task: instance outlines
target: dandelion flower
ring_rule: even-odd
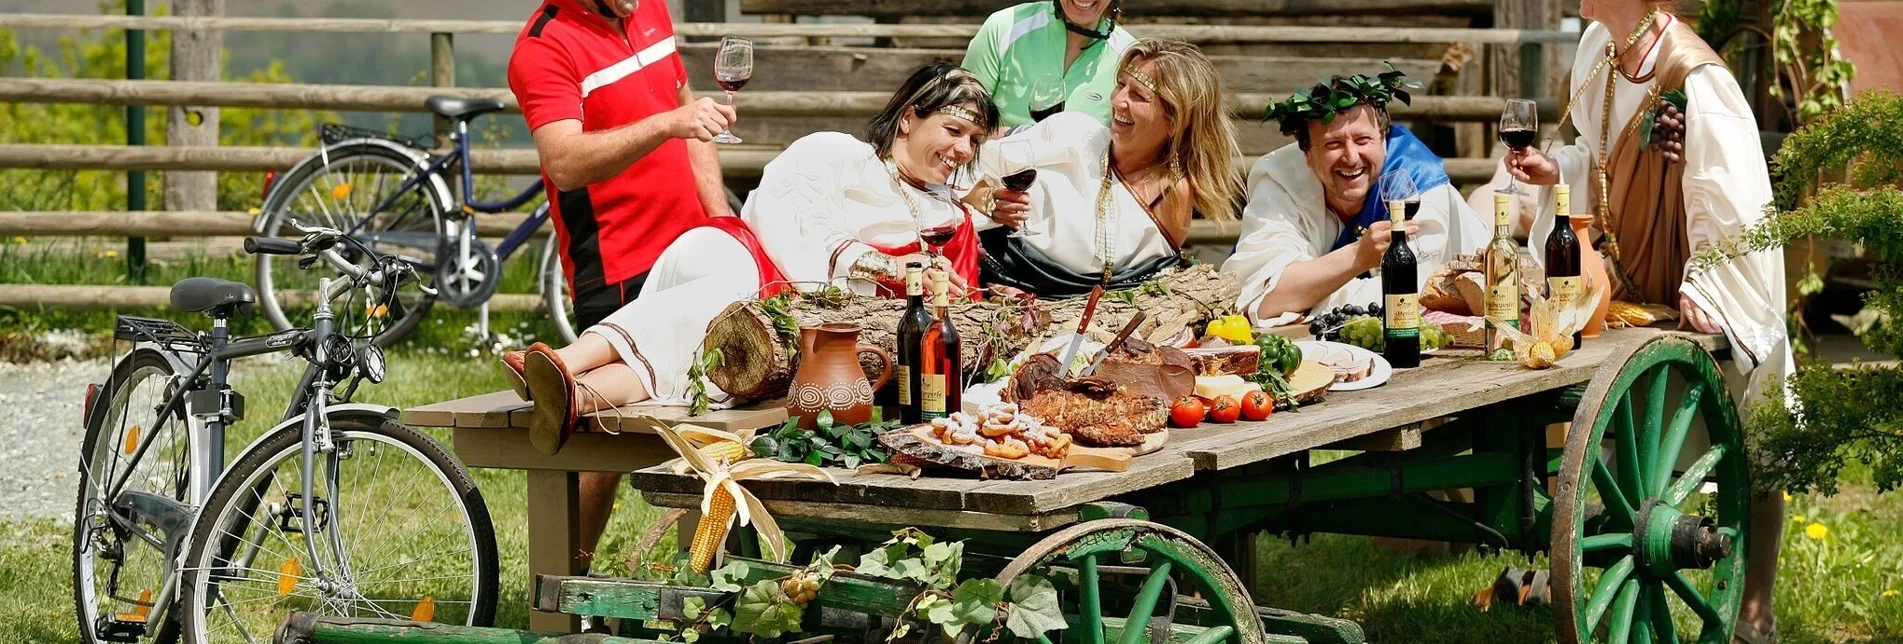
[[[1805,535],[1812,540],[1821,540],[1826,538],[1829,532],[1827,527],[1823,524],[1814,522],[1805,527]]]
[[[29,241],[26,237],[22,236],[14,236],[13,239],[14,243],[21,245],[25,245],[29,243]]]
[[[1801,514],[1794,514],[1791,518],[1792,522],[1802,524],[1807,522],[1806,517]]]
[[[1793,501],[1793,495],[1786,490],[1783,494],[1783,498],[1786,503]]]
[[[113,250],[105,251],[104,256],[108,259],[114,259],[118,257],[118,252]]]
[[[1882,597],[1893,597],[1903,593],[1899,593],[1899,591],[1895,589],[1885,589],[1881,594]]]

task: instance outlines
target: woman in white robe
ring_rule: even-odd
[[[1194,212],[1213,220],[1234,220],[1234,202],[1240,190],[1233,159],[1238,155],[1234,127],[1227,116],[1220,77],[1211,62],[1195,46],[1181,42],[1146,39],[1136,42],[1124,55],[1112,101],[1109,127],[1086,115],[1061,112],[1040,123],[987,143],[978,168],[986,185],[997,185],[1004,177],[1029,169],[1037,175],[1027,193],[1000,192],[993,218],[979,218],[984,283],[1018,288],[1049,300],[1084,295],[1095,286],[1130,288],[1181,262],[1180,255]]]
[[[1574,214],[1595,214],[1594,231],[1615,233],[1598,241],[1612,272],[1624,264],[1624,277],[1614,276],[1615,298],[1676,306],[1688,327],[1706,333],[1723,333],[1729,340],[1733,368],[1725,373],[1731,399],[1742,408],[1765,401],[1765,392],[1779,392],[1794,366],[1787,338],[1784,265],[1778,250],[1756,252],[1701,272],[1686,272],[1686,260],[1714,244],[1721,244],[1762,220],[1773,195],[1757,125],[1746,97],[1719,57],[1680,20],[1651,0],[1584,0],[1580,14],[1594,22],[1583,33],[1571,77],[1569,118],[1580,135],[1574,143],[1545,153],[1533,148],[1507,155],[1493,183],[1476,191],[1470,199],[1487,199],[1512,176],[1534,187],[1520,201],[1521,229],[1530,229],[1529,239],[1544,239],[1554,224],[1551,184],[1572,185]],[[1774,492],[1753,501],[1746,590],[1739,620],[1740,639],[1755,641],[1775,632],[1770,601],[1783,518],[1781,494]],[[1637,128],[1659,104],[1663,91],[1682,90],[1686,99],[1681,161],[1667,161],[1662,150],[1641,144]],[[1542,244],[1530,244],[1543,262]]]
[[[947,184],[975,158],[985,137],[996,125],[999,114],[976,79],[954,65],[942,62],[915,71],[869,128],[869,143],[843,133],[823,132],[800,138],[765,168],[761,181],[738,217],[716,219],[679,237],[660,257],[641,296],[584,333],[575,343],[559,349],[536,343],[517,362],[505,356],[505,373],[521,384],[520,394],[536,403],[530,433],[539,448],[555,450],[583,414],[632,403],[685,404],[689,399],[689,368],[714,317],[731,302],[794,288],[808,291],[839,284],[864,294],[891,294],[902,284],[904,263],[923,262],[922,231],[937,228],[956,229],[933,270],[948,270],[957,289],[976,281],[978,248],[969,209],[955,200]],[[725,397],[708,381],[708,395],[717,401]]]

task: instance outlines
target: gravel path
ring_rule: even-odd
[[[104,380],[110,367],[104,359],[80,361],[68,360],[22,364],[0,363],[0,520],[26,516],[69,517],[73,509],[79,451],[84,437],[78,414],[85,383]]]

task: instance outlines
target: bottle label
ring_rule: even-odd
[[[1505,281],[1489,286],[1486,304],[1486,316],[1513,322],[1519,320],[1520,300],[1517,284],[1511,281]]]
[[[1569,277],[1548,277],[1549,299],[1556,307],[1563,307],[1578,299],[1580,292],[1580,279],[1577,275]]]
[[[1384,315],[1385,319],[1386,336],[1392,338],[1401,338],[1418,337],[1421,317],[1418,293],[1406,293],[1404,294],[1388,294],[1385,299]]]
[[[942,374],[922,374],[920,389],[921,409],[926,419],[947,417],[946,402],[946,376]]]
[[[913,394],[910,383],[910,367],[905,365],[898,365],[895,370],[895,377],[897,381],[898,389],[898,396],[899,404],[907,406],[913,404]]]

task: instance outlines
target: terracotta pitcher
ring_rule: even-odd
[[[1605,326],[1613,289],[1604,260],[1590,240],[1588,229],[1593,217],[1589,215],[1572,215],[1567,218],[1580,244],[1581,273],[1592,284],[1598,288],[1598,300],[1591,315],[1581,333],[1583,338],[1594,338],[1599,337]]]
[[[813,429],[820,411],[829,411],[837,424],[859,424],[871,420],[874,391],[886,385],[893,371],[893,359],[885,349],[858,342],[860,327],[849,323],[830,323],[802,329],[801,360],[790,387],[787,404],[788,414],[798,417],[801,428]],[[884,367],[876,382],[868,382],[858,356],[867,352],[878,355]]]

